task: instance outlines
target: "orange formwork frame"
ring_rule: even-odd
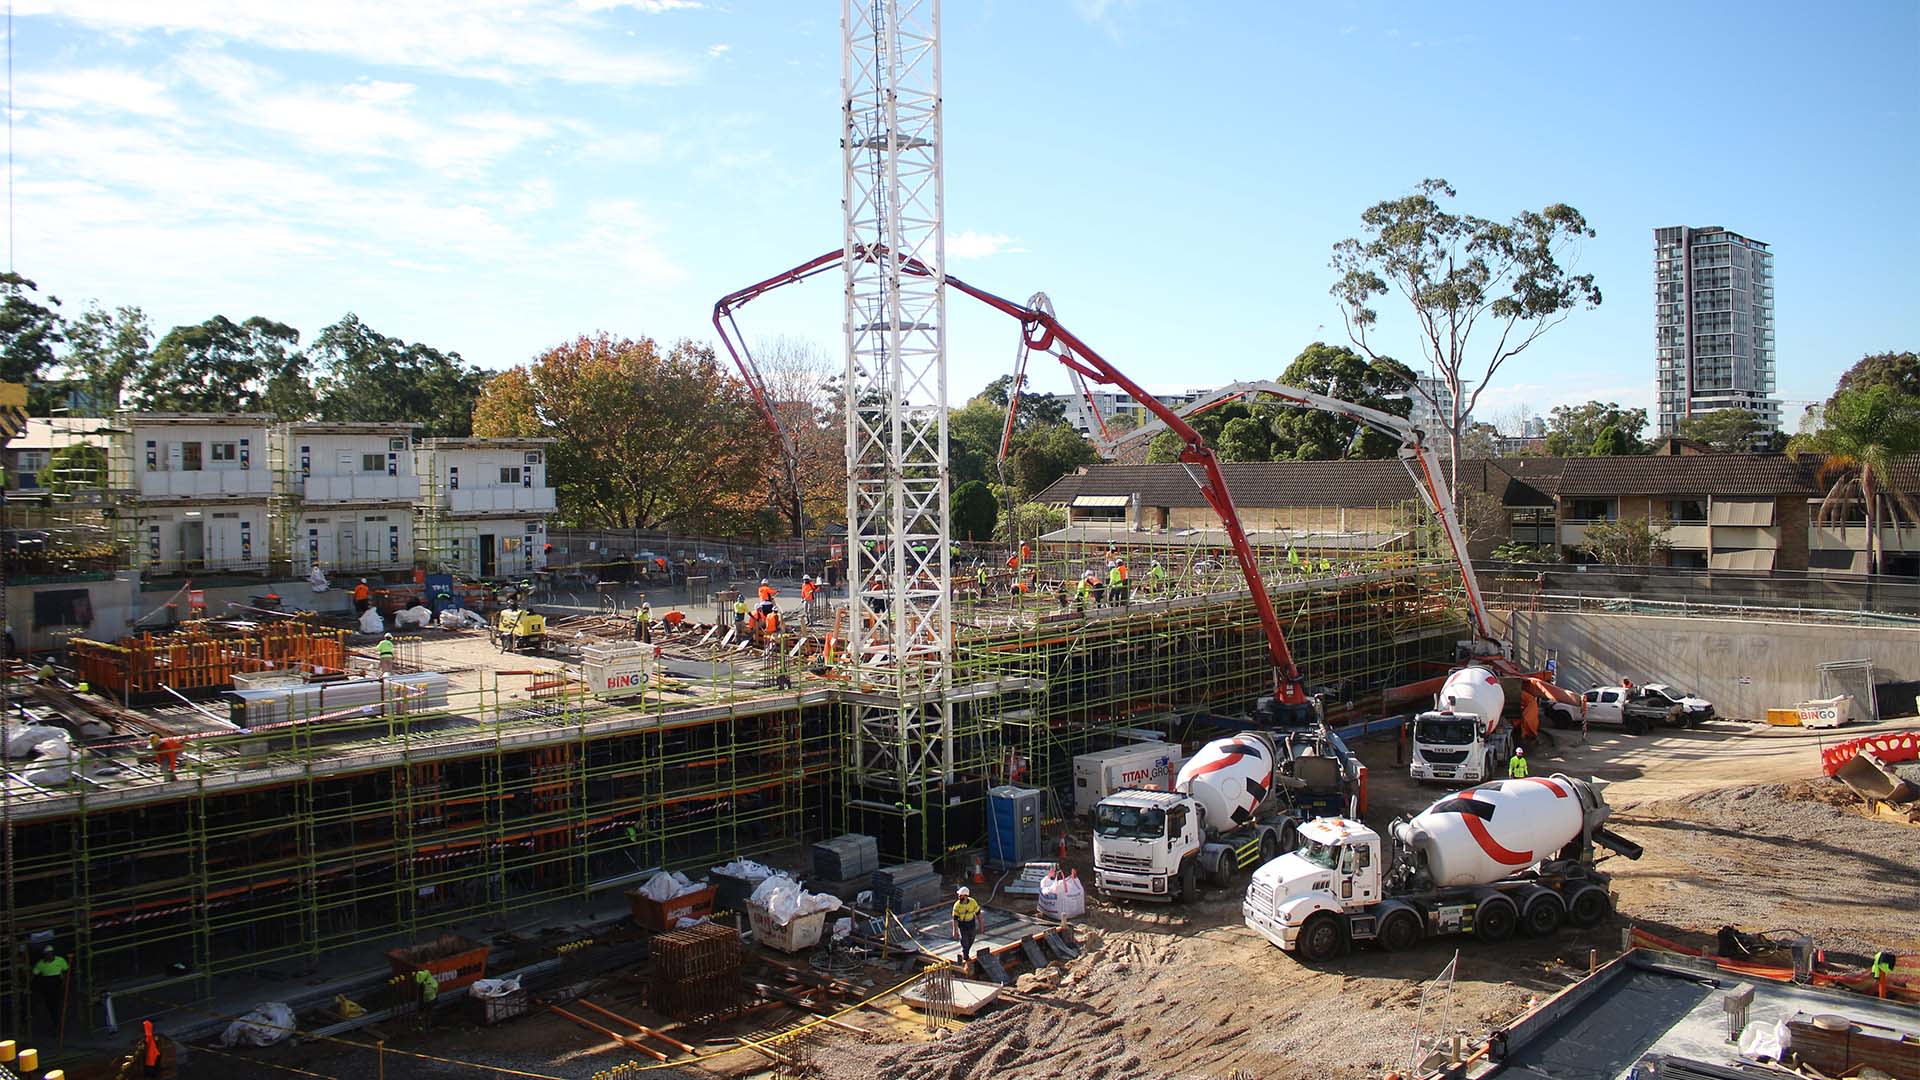
[[[69,655],[79,677],[97,690],[128,698],[159,694],[163,687],[182,692],[231,686],[234,675],[281,669],[318,673],[343,672],[346,658],[346,631],[316,628],[296,623],[279,623],[240,633],[219,636],[197,629],[162,635],[147,633],[111,644],[76,638],[69,644]]]

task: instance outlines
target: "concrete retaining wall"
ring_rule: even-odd
[[[1494,612],[1496,624],[1505,623],[1520,663],[1542,667],[1550,649],[1558,649],[1559,683],[1577,691],[1630,678],[1637,684],[1664,681],[1713,701],[1720,716],[1761,720],[1768,708],[1786,707],[1820,695],[1819,664],[1830,661],[1872,659],[1876,683],[1920,679],[1920,629],[1890,628],[1717,619],[1568,612]]]

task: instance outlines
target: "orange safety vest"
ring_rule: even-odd
[[[1118,572],[1119,580],[1123,583],[1127,581],[1129,576],[1129,569],[1127,565],[1123,563],[1116,566]]]
[[[761,585],[758,591],[760,600],[764,602],[770,600],[774,597],[776,589],[769,585]]]
[[[767,614],[765,621],[766,632],[770,634],[774,634],[778,633],[780,626],[780,620],[777,612]]]
[[[142,1022],[145,1054],[144,1059],[144,1064],[150,1067],[157,1066],[160,1061],[161,1053],[155,1035],[153,1024],[149,1019]]]
[[[801,593],[803,601],[813,601],[817,587],[813,582],[807,582],[802,585]]]
[[[363,601],[370,598],[370,587],[364,583],[357,584],[353,592],[353,598],[358,601]]]

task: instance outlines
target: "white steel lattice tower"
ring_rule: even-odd
[[[884,692],[887,702],[862,706],[856,725],[862,784],[910,793],[922,782],[948,779],[951,714],[942,692],[949,682],[952,639],[949,538],[938,0],[843,0],[843,129],[847,367],[848,563],[851,606],[849,640],[857,684]]]

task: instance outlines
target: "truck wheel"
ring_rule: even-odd
[[[1297,824],[1290,822],[1281,830],[1280,841],[1280,848],[1282,853],[1290,853],[1299,849],[1299,834]]]
[[[1315,963],[1321,963],[1332,959],[1340,952],[1343,942],[1343,934],[1337,917],[1330,913],[1322,912],[1311,917],[1304,926],[1297,941],[1297,947],[1304,960]]]
[[[1564,709],[1556,709],[1552,714],[1554,726],[1562,730],[1569,730],[1578,726],[1575,717],[1571,711]]]
[[[1624,715],[1622,727],[1629,735],[1638,736],[1645,734],[1648,730],[1646,722],[1642,718],[1632,715]]]
[[[1260,845],[1260,859],[1261,865],[1269,862],[1279,854],[1279,842],[1274,832],[1269,831],[1263,835]]]
[[[1569,903],[1568,920],[1576,928],[1587,929],[1597,926],[1607,919],[1612,911],[1611,899],[1606,890],[1598,886],[1588,886],[1576,892]]]
[[[1566,915],[1565,905],[1556,893],[1547,892],[1537,895],[1528,905],[1524,914],[1524,929],[1527,934],[1537,937],[1551,936],[1559,929]]]
[[[1476,937],[1487,943],[1503,942],[1512,936],[1518,922],[1518,915],[1514,903],[1503,895],[1496,895],[1482,901],[1476,911],[1474,924]]]
[[[1238,868],[1237,854],[1229,850],[1220,861],[1217,873],[1212,876],[1216,885],[1223,889],[1231,890]]]
[[[1196,860],[1188,859],[1182,866],[1178,878],[1179,900],[1184,903],[1193,903],[1199,900],[1199,884]]]
[[[1381,925],[1377,941],[1387,951],[1403,951],[1417,945],[1423,936],[1419,918],[1413,911],[1403,909],[1389,914]]]

